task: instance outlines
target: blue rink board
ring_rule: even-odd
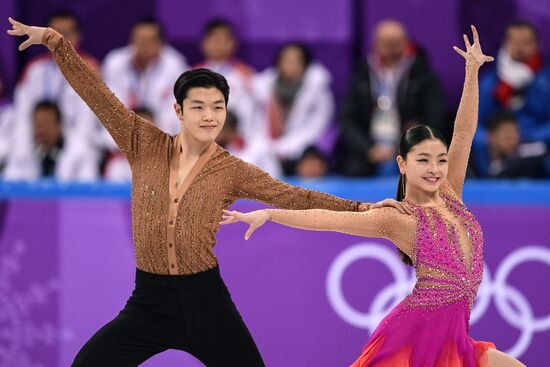
[[[81,183],[62,183],[52,180],[42,180],[31,182],[12,182],[0,181],[0,199],[53,199],[76,198],[102,198],[129,199],[131,191],[129,183],[116,184],[103,182],[85,184]],[[464,189],[464,201],[469,204],[495,204],[550,205],[550,181],[517,180],[511,181],[471,180],[466,182]],[[375,201],[394,196],[396,190],[397,178],[352,179],[335,177],[318,180],[308,180],[292,178],[284,179],[289,183],[351,199],[365,201]]]

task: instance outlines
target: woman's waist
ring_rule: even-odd
[[[471,307],[476,296],[479,286],[466,285],[462,283],[442,282],[428,282],[418,281],[412,292],[407,298],[408,303],[420,306],[430,306],[445,305],[456,302],[463,302]]]

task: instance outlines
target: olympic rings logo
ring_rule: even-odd
[[[328,271],[326,283],[327,296],[333,309],[344,321],[353,326],[368,329],[371,334],[383,318],[406,296],[410,293],[415,283],[414,273],[407,271],[395,251],[376,243],[364,242],[350,247],[340,253],[331,264]],[[550,314],[543,317],[535,317],[530,303],[520,290],[507,283],[510,273],[518,266],[526,262],[535,261],[544,263],[550,267],[550,249],[539,246],[524,246],[508,254],[497,269],[493,279],[488,268],[484,265],[484,274],[482,283],[472,310],[470,321],[472,325],[482,318],[494,297],[496,307],[501,317],[510,325],[519,330],[520,334],[516,343],[505,352],[515,357],[519,357],[527,350],[535,333],[550,330]],[[364,313],[355,309],[347,302],[342,289],[342,278],[347,268],[358,259],[371,259],[378,260],[388,268],[394,278],[393,282],[383,287],[373,299],[368,313]]]

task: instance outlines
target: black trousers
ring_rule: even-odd
[[[136,286],[125,307],[116,318],[99,330],[84,346],[77,355],[72,366],[115,367],[124,367],[137,366],[154,355],[169,349],[178,349],[190,353],[209,367],[223,366],[228,367],[256,367],[265,366],[260,354],[229,293],[219,273],[219,267],[207,271],[190,275],[161,275],[144,272],[138,269],[136,273]]]

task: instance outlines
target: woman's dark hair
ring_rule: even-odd
[[[417,125],[408,129],[402,134],[398,148],[397,154],[405,160],[409,151],[416,145],[426,140],[433,139],[439,140],[448,148],[448,143],[442,134],[437,130],[426,125]],[[406,176],[401,173],[399,180],[397,189],[396,200],[399,201],[403,201],[405,197]],[[404,263],[408,265],[413,265],[411,258],[402,251],[398,249],[401,258]]]
[[[295,48],[299,50],[301,54],[304,65],[305,70],[311,64],[313,60],[313,56],[311,51],[309,47],[304,43],[296,41],[291,41],[293,42],[288,42],[282,45],[276,55],[274,62],[274,66],[278,66],[282,57],[284,51],[289,48]]]
[[[173,92],[177,102],[183,108],[183,100],[187,97],[188,91],[192,88],[216,88],[223,94],[226,107],[228,103],[230,89],[226,79],[220,74],[204,68],[200,68],[198,69],[190,70],[185,72],[180,75],[174,85]]]

